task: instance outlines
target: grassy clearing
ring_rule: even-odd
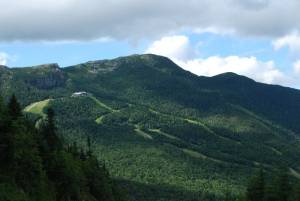
[[[198,152],[188,149],[182,149],[183,152],[188,155],[195,158],[199,158],[201,159],[208,160],[218,163],[228,163],[224,161],[223,161],[213,158],[207,156]]]
[[[88,97],[95,101],[96,104],[101,107],[106,109],[111,113],[120,112],[120,110],[116,110],[102,102],[95,97],[94,96],[90,96]],[[98,124],[101,124],[106,114],[104,115],[99,117],[94,121]]]
[[[135,125],[135,127],[134,131],[139,135],[145,138],[146,139],[153,140],[153,137],[147,133],[141,130],[139,126],[137,125]]]
[[[113,108],[100,101],[96,98],[92,96],[89,97],[96,102],[98,106],[102,107],[110,111],[111,112],[117,112],[118,110],[113,109]]]
[[[52,99],[47,99],[45,100],[33,103],[28,106],[23,110],[26,112],[27,112],[40,115],[44,117],[46,114],[44,113],[44,109],[49,103]]]
[[[295,170],[296,169],[290,168],[289,169],[291,174],[298,179],[300,179],[300,173]]]
[[[175,140],[181,141],[182,140],[174,136],[167,133],[163,132],[159,129],[149,129],[149,131],[154,132],[158,134],[162,135],[170,139]]]
[[[188,122],[189,124],[193,124],[203,128],[204,129],[209,133],[218,137],[225,141],[230,141],[232,143],[240,145],[242,144],[240,142],[233,139],[229,138],[219,135],[209,128],[209,127],[199,120],[194,120],[186,118],[181,117],[177,117],[154,110],[150,108],[149,107],[149,111],[154,114],[160,115],[166,117],[175,118],[184,121]]]
[[[101,124],[103,119],[105,115],[104,115],[100,117],[95,120],[95,121],[97,124]]]

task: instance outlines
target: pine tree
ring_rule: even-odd
[[[83,161],[85,161],[87,158],[86,154],[83,148],[81,148],[80,151],[80,159]]]
[[[265,183],[263,170],[261,167],[259,171],[253,178],[252,177],[249,183],[247,188],[246,197],[248,201],[262,201],[264,200],[265,188]]]
[[[4,106],[2,97],[0,97],[0,114],[2,117],[4,110]],[[1,119],[0,118],[0,120],[1,120]]]
[[[109,174],[105,166],[100,164],[96,157],[92,156],[85,161],[85,169],[84,167],[85,174],[87,178],[87,184],[90,190],[90,192],[97,200],[114,201],[113,184],[113,182],[109,175]]]
[[[300,201],[300,184],[298,183],[294,186],[293,191],[293,201]]]
[[[3,102],[1,96],[0,99],[0,167],[2,167],[6,166],[8,157],[8,146],[9,140],[7,130],[6,113]]]
[[[55,116],[54,111],[51,107],[47,111],[47,120],[42,132],[43,134],[43,136],[46,142],[46,150],[50,151],[51,152],[59,150],[61,147],[61,145],[59,137],[57,136],[55,123],[54,116]]]
[[[291,196],[291,187],[288,173],[287,168],[280,168],[274,176],[273,174],[272,182],[267,185],[265,189],[265,201],[288,201]]]
[[[22,116],[22,112],[21,107],[17,100],[16,96],[13,94],[10,99],[8,106],[8,111],[9,115],[12,120],[16,120],[20,117]]]
[[[276,184],[275,180],[273,179],[274,180],[270,183],[266,185],[265,190],[265,199],[263,200],[268,201],[278,201],[277,197],[277,193]]]
[[[289,177],[288,173],[287,168],[281,168],[279,171],[277,178],[276,185],[277,189],[276,187],[277,196],[276,196],[278,201],[288,201],[290,193],[291,193],[291,187],[289,179]]]
[[[89,136],[88,135],[87,142],[88,147],[87,156],[90,157],[91,157],[93,153],[92,154],[91,140]]]
[[[17,130],[20,130],[21,127],[24,122],[20,121],[18,121],[22,115],[20,104],[19,104],[15,95],[12,95],[8,104],[6,108],[5,108],[3,104],[2,99],[0,101],[0,135],[0,159],[1,167],[9,168],[13,167],[14,157],[16,147],[15,145],[15,141],[17,134]]]
[[[71,154],[72,154],[74,158],[79,158],[80,156],[79,149],[77,143],[78,142],[73,142],[71,150]]]

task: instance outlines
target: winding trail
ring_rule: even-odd
[[[145,138],[146,139],[153,140],[153,137],[149,134],[141,130],[141,129],[138,125],[134,125],[135,129],[134,130],[137,134]]]
[[[223,139],[225,141],[230,141],[232,143],[236,144],[241,145],[241,142],[235,140],[219,135],[212,130],[207,126],[205,124],[198,120],[198,121],[186,118],[174,116],[169,114],[162,113],[151,108],[148,110],[154,114],[158,114],[162,116],[174,118],[184,121],[188,123],[196,125],[201,127],[211,134],[214,135],[219,138]]]

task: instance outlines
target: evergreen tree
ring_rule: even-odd
[[[5,107],[4,106],[3,100],[1,96],[0,98],[0,116],[2,117],[4,110]],[[0,118],[0,120],[1,120],[1,119]]]
[[[80,160],[74,157],[72,153],[68,153],[64,151],[61,151],[53,153],[54,157],[53,158],[50,166],[49,177],[51,181],[55,183],[56,193],[57,191],[56,198],[57,201],[63,201],[68,200],[77,201],[84,200],[81,197],[81,191],[83,191],[84,181],[84,176],[83,172],[81,168]]]
[[[293,189],[293,201],[300,201],[300,185],[298,182]]]
[[[8,155],[9,136],[7,130],[7,120],[6,118],[7,116],[3,102],[1,96],[0,98],[0,167],[4,167],[7,165]]]
[[[22,116],[22,112],[21,107],[17,100],[16,96],[13,94],[10,99],[9,102],[8,107],[8,111],[10,116],[12,120],[16,120],[20,117]]]
[[[91,157],[93,153],[92,154],[91,140],[89,136],[88,136],[87,140],[88,150],[87,154],[90,158]]]
[[[113,181],[111,180],[107,171],[104,165],[102,166],[100,165],[98,160],[93,156],[92,156],[87,159],[85,163],[85,168],[84,168],[87,179],[87,183],[90,190],[90,192],[97,200],[114,201],[113,185]]]
[[[54,116],[54,110],[51,108],[50,107],[47,111],[47,118],[46,123],[43,128],[42,134],[45,141],[46,150],[52,152],[61,149],[61,145],[59,137],[57,136],[55,123]]]
[[[83,161],[85,161],[87,158],[86,154],[83,148],[81,148],[80,151],[80,159]]]
[[[264,177],[262,169],[260,171],[257,175],[252,178],[247,188],[246,197],[248,201],[258,201],[262,200],[267,201],[286,201],[290,200],[291,196],[291,186],[288,173],[287,168],[280,168],[277,172],[273,177],[270,183],[266,184],[265,185]],[[294,192],[293,200],[297,200],[300,196],[298,194],[297,196],[297,191]]]
[[[287,168],[281,168],[278,173],[276,181],[276,191],[277,196],[276,196],[278,201],[288,201],[290,193],[291,193],[291,187],[289,179],[288,171]]]
[[[265,188],[265,182],[263,170],[261,167],[257,174],[253,177],[251,179],[248,185],[246,193],[246,197],[248,201],[262,201],[264,200]]]
[[[273,178],[271,182],[272,183],[268,183],[265,188],[265,201],[278,201],[277,195],[277,191],[276,182],[274,178]]]

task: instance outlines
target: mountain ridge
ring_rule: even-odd
[[[109,63],[115,63],[115,65],[124,65],[121,63],[125,63],[133,59],[141,59],[145,61],[150,60],[151,61],[163,60],[168,63],[172,64],[173,67],[201,78],[206,78],[227,79],[231,79],[238,78],[254,82],[271,86],[280,86],[280,87],[293,89],[299,91],[299,89],[291,87],[281,85],[277,84],[269,84],[261,82],[255,81],[255,80],[243,75],[238,74],[233,72],[226,72],[218,74],[213,76],[209,76],[197,75],[180,67],[170,59],[167,57],[159,55],[151,54],[131,54],[133,55],[126,56],[122,56],[111,59],[92,60],[78,64],[65,66],[61,67],[58,63],[39,64],[32,66],[13,67],[2,65],[0,65],[0,67],[6,69],[11,70],[11,69],[15,70],[25,68],[40,68],[65,69],[71,68],[77,66],[83,66],[89,64],[96,64],[101,65]],[[120,62],[119,64],[117,63]]]

